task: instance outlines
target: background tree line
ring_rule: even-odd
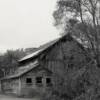
[[[27,55],[34,52],[37,48],[25,48],[27,49],[22,49],[12,50],[8,50],[3,54],[0,55],[0,77],[7,76],[5,75],[13,74],[15,71],[17,67],[18,69],[18,60]]]

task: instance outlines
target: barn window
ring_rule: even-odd
[[[26,78],[26,82],[27,84],[31,84],[32,82],[32,78]]]
[[[68,65],[69,68],[73,68],[74,64],[71,63],[69,64]]]
[[[50,86],[51,84],[51,78],[46,78],[46,82],[47,86]]]
[[[36,77],[36,84],[42,84],[42,77]]]

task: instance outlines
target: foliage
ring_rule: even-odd
[[[37,49],[35,48],[25,48],[27,49],[23,49],[11,50],[7,50],[7,52],[2,55],[0,55],[0,77],[2,77],[6,75],[13,74],[18,66],[18,60],[25,56],[26,55],[30,53],[31,53]]]
[[[100,1],[98,0],[58,0],[57,5],[57,9],[55,10],[53,15],[55,20],[55,24],[56,26],[60,26],[62,28],[63,26],[63,30],[65,34],[69,32],[75,36],[79,38],[87,44],[88,44],[89,49],[90,48],[93,55],[93,59],[95,60],[98,67],[100,66],[99,57],[99,53],[100,49],[99,51],[100,37]]]
[[[54,97],[53,93],[57,94],[56,95],[54,100],[99,100],[100,98],[100,59],[100,47],[99,49],[100,43],[100,0],[58,0],[57,3],[57,7],[53,14],[55,21],[55,26],[60,28],[64,31],[61,33],[65,34],[69,33],[76,37],[76,38],[80,39],[80,41],[88,47],[87,54],[89,56],[90,56],[94,63],[90,63],[89,65],[83,66],[84,67],[73,71],[71,68],[71,71],[65,76],[61,76],[66,79],[62,80],[62,84],[58,84],[57,86],[58,88],[56,91],[55,87],[53,88],[50,98],[54,98]],[[50,99],[48,100],[53,100],[51,99]]]
[[[65,34],[69,32],[82,40],[82,42],[85,41],[88,45],[89,49],[90,48],[93,55],[93,58],[96,62],[98,67],[100,66],[99,61],[99,52],[100,36],[100,1],[98,0],[58,0],[57,4],[57,8],[53,15],[55,19],[55,24],[56,26],[60,26],[62,28],[63,26],[63,30]]]
[[[13,73],[16,68],[17,68],[18,64],[17,60],[18,62],[18,58],[19,59],[24,56],[25,56],[25,55],[24,51],[19,49],[20,50],[14,50],[16,51],[10,50],[9,50],[5,53],[2,55],[0,55],[0,70],[2,73],[1,77],[9,74]],[[12,71],[12,72],[11,73],[11,71]]]
[[[67,74],[67,76],[63,76],[63,78],[65,78],[60,84],[56,85],[56,89],[55,86],[50,90],[53,90],[48,92],[44,95],[46,96],[43,96],[43,100],[99,100],[100,98],[100,77],[99,79],[100,75],[100,69],[97,67],[96,66],[94,63],[94,61],[92,64],[92,62],[90,63],[86,66],[82,66],[84,67],[80,69],[78,69],[75,71],[74,72],[72,71]]]

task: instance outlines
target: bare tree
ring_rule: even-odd
[[[59,27],[63,28],[65,34],[66,33],[70,31],[70,33],[74,33],[72,34],[74,35],[78,34],[79,37],[84,40],[88,42],[85,43],[89,44],[88,47],[90,48],[93,55],[92,57],[95,61],[97,66],[100,67],[99,56],[100,56],[99,54],[100,50],[99,46],[100,48],[100,0],[58,0],[57,4],[57,8],[54,12],[53,15],[55,19],[55,26],[61,26]]]

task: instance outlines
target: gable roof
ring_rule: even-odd
[[[82,46],[84,45],[80,42],[82,41],[79,41],[76,37],[72,36],[69,34],[68,34],[66,35],[65,35],[52,41],[45,44],[39,47],[38,50],[29,55],[26,56],[19,60],[19,62],[25,61],[25,60],[36,57],[37,56],[47,49],[55,44],[60,40],[66,36],[68,35],[71,36],[71,38],[75,40],[78,44],[79,46],[85,50],[84,47],[86,46]],[[39,63],[37,60],[35,61],[34,62],[31,66],[27,66],[18,68],[18,70],[16,71],[17,72],[12,75],[2,78],[1,80],[8,79],[17,78],[30,71],[35,68],[39,65]]]
[[[45,44],[40,46],[37,51],[34,52],[20,59],[19,62],[21,62],[33,57],[37,56],[38,55],[49,47],[55,44],[56,42],[57,44],[57,40],[58,42],[60,38],[58,38],[54,40]]]
[[[18,68],[16,72],[12,75],[7,76],[1,79],[2,80],[8,79],[17,78],[30,71],[35,68],[39,65],[38,61],[36,60],[35,62],[29,65],[27,65],[23,67],[23,66]]]
[[[39,47],[38,50],[20,59],[18,62],[22,62],[27,60],[28,59],[33,58],[37,56],[47,49],[55,44],[59,41],[66,36],[70,36],[72,38],[83,48],[86,46],[83,46],[83,45],[79,39],[78,39],[74,36],[70,35],[70,33],[69,33],[67,34],[66,34],[56,39],[45,44]]]

